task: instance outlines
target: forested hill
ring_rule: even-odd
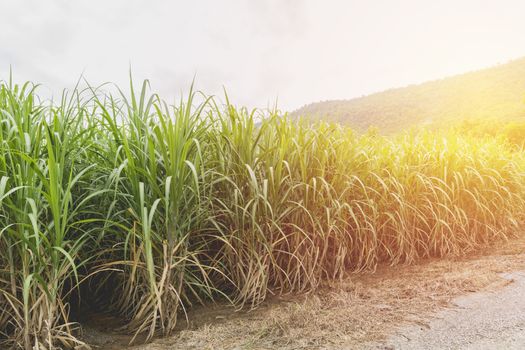
[[[349,125],[362,132],[372,126],[384,133],[396,132],[416,125],[438,126],[463,120],[473,120],[482,119],[506,121],[525,120],[525,57],[508,63],[435,81],[393,89],[355,99],[324,101],[307,105],[291,113],[292,116],[301,116],[314,120],[320,119]]]

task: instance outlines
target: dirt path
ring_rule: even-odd
[[[281,349],[285,350],[306,349],[442,349],[525,348],[525,283],[525,235],[517,239],[491,247],[467,257],[428,260],[412,266],[381,267],[373,274],[357,274],[337,283],[325,286],[319,292],[308,295],[274,298],[252,311],[233,312],[231,307],[218,305],[193,308],[189,316],[190,323],[181,322],[181,330],[172,337],[157,339],[146,345],[138,345],[128,348],[136,350],[209,349]],[[120,338],[90,332],[100,349],[111,350],[127,348]]]
[[[506,286],[493,292],[480,292],[457,298],[453,303],[454,307],[440,311],[424,326],[411,325],[402,328],[383,342],[370,345],[370,348],[383,349],[477,349],[525,349],[525,271],[505,274],[501,276],[510,283]]]

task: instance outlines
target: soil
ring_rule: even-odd
[[[253,311],[236,311],[228,305],[209,305],[193,308],[188,315],[188,321],[183,319],[179,322],[181,329],[174,336],[156,339],[148,344],[127,345],[131,336],[115,331],[118,327],[118,321],[99,315],[93,315],[83,326],[86,341],[101,350],[131,349],[136,350],[199,349],[368,349],[399,349],[434,348],[464,348],[468,343],[471,348],[520,345],[525,338],[521,333],[525,326],[525,318],[520,315],[525,309],[525,300],[517,300],[525,291],[525,276],[514,272],[525,270],[525,235],[465,256],[426,260],[415,265],[381,266],[373,273],[354,274],[341,281],[324,286],[316,292],[304,295],[291,295],[272,298]],[[492,305],[493,309],[482,312],[486,305]],[[462,338],[465,342],[456,343],[451,340]],[[507,302],[506,308],[499,307]]]

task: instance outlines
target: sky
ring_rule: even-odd
[[[444,0],[436,1],[406,0],[322,0],[212,0],[190,1],[124,0],[0,0],[0,80],[7,80],[11,68],[16,82],[29,80],[42,84],[41,94],[58,95],[63,88],[72,88],[82,74],[93,86],[110,81],[127,87],[130,66],[135,80],[149,79],[153,89],[170,103],[188,89],[194,77],[196,88],[208,94],[223,96],[223,87],[234,104],[262,108],[277,106],[284,111],[290,111],[312,102],[334,99],[348,99],[395,87],[399,87],[491,66],[525,56],[525,1]]]

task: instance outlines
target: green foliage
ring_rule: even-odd
[[[478,137],[487,137],[498,138],[502,142],[506,141],[519,149],[523,148],[525,140],[525,122],[517,122],[519,121],[510,122],[495,120],[489,120],[469,119],[461,122],[456,125],[453,125],[453,129],[458,133]]]
[[[342,100],[324,101],[307,105],[293,112],[293,116],[306,117],[312,121],[322,120],[341,123],[362,132],[372,126],[377,127],[385,134],[393,134],[414,126],[430,128],[446,128],[464,120],[492,121],[505,122],[514,121],[523,122],[525,115],[525,59],[520,59],[491,68],[415,85],[389,90],[350,100]]]
[[[465,126],[433,132],[414,130],[388,139],[372,129],[363,136],[337,124],[301,122],[270,112],[265,113],[219,104],[192,91],[174,107],[166,104],[156,95],[149,95],[147,82],[137,91],[131,83],[129,92],[115,97],[94,89],[65,95],[57,104],[40,103],[30,83],[20,87],[7,84],[0,85],[0,248],[5,253],[0,256],[0,326],[6,345],[16,348],[72,348],[82,343],[70,311],[71,298],[80,282],[94,282],[90,292],[110,311],[124,320],[130,332],[150,337],[174,332],[179,317],[193,304],[224,298],[239,307],[256,307],[268,294],[313,290],[324,280],[343,278],[349,272],[374,269],[378,263],[410,263],[426,257],[463,254],[486,244],[515,234],[525,211],[525,159],[519,147],[523,128],[515,124],[494,138],[491,128]]]

